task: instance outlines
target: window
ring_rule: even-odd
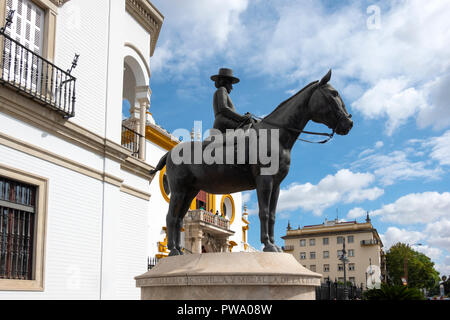
[[[349,271],[355,271],[355,264],[354,263],[350,263],[349,266]]]
[[[300,254],[300,258],[301,260],[305,260],[306,258],[306,252],[301,252]]]
[[[301,247],[305,247],[306,245],[306,241],[307,240],[304,239],[300,240],[300,245]]]
[[[347,238],[347,242],[350,243],[354,243],[354,236],[348,236]]]
[[[328,245],[329,243],[329,238],[323,238],[323,245]]]
[[[310,252],[310,259],[316,259],[316,253],[314,252]]]
[[[316,265],[311,265],[310,267],[310,271],[316,272]]]
[[[54,59],[54,55],[56,31],[56,26],[57,6],[50,0],[41,0],[37,1],[29,0],[7,0],[5,16],[11,10],[15,10],[13,23],[7,32],[8,35],[15,39],[35,53],[52,62]]]
[[[324,264],[323,272],[324,271],[325,272],[329,272],[330,270],[330,265],[328,264]]]
[[[337,282],[344,283],[344,278],[343,277],[339,277],[338,280],[339,281]]]
[[[338,264],[338,271],[344,271],[344,269],[343,264]]]
[[[47,194],[47,180],[4,166],[0,164],[0,290],[43,291],[45,229]]]
[[[354,257],[355,256],[354,249],[349,249],[348,252],[348,256],[350,257]]]
[[[311,246],[315,246],[315,239],[310,239],[309,242],[310,247]]]
[[[356,281],[355,277],[350,277],[349,280],[354,286],[356,282]]]
[[[0,177],[0,248],[2,249],[0,253],[0,279],[25,280],[32,280],[32,275],[33,248],[35,216],[36,194],[36,188],[32,186],[23,184],[4,178]]]
[[[328,259],[329,257],[329,251],[324,251],[323,253],[323,257],[324,259]]]
[[[344,237],[340,236],[338,237],[337,238],[337,244],[343,244],[344,240]]]
[[[343,251],[341,250],[337,250],[337,257],[339,258],[343,255]]]

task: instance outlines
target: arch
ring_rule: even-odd
[[[230,195],[224,195],[222,198],[220,208],[222,215],[225,216],[229,217],[230,221],[230,225],[234,222],[235,218],[235,203],[233,197]],[[224,210],[225,207],[226,213]]]
[[[142,68],[140,69],[144,70],[145,69],[149,80],[151,77],[151,71],[148,63],[147,60],[140,50],[134,45],[126,41],[125,46],[125,57],[128,55],[134,57],[140,63]]]

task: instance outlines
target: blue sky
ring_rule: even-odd
[[[284,245],[282,238],[289,220],[293,227],[322,223],[325,218],[334,219],[338,211],[339,219],[364,221],[366,211],[370,211],[373,223],[382,237],[386,248],[399,241],[409,243],[431,257],[441,273],[450,274],[450,195],[449,191],[450,131],[450,2],[435,0],[425,2],[418,0],[398,1],[226,0],[151,0],[165,17],[157,48],[150,62],[152,71],[151,86],[153,91],[151,110],[157,123],[170,132],[180,128],[191,129],[196,121],[202,121],[204,131],[213,126],[212,99],[215,89],[210,77],[221,67],[232,68],[241,81],[230,95],[239,113],[250,112],[260,116],[268,114],[280,103],[312,81],[321,79],[330,68],[334,70],[331,83],[340,93],[354,119],[355,127],[347,137],[339,136],[326,145],[312,145],[299,142],[293,149],[291,171],[283,184],[279,202],[276,229],[277,244]],[[250,209],[251,230],[248,241],[259,249],[259,225],[255,191],[243,194]],[[326,131],[325,126],[311,124],[305,129]]]

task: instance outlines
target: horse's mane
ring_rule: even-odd
[[[288,103],[299,95],[312,86],[318,83],[320,81],[313,81],[294,95],[288,99],[283,102],[266,117],[268,117],[274,113]]]

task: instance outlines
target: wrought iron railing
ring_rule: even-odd
[[[346,298],[349,300],[361,300],[363,297],[363,288],[362,283],[359,287],[354,284],[348,284],[345,287],[343,283],[330,281],[326,281],[320,285],[321,286],[316,287],[316,300],[345,300]]]
[[[361,242],[360,242],[362,246],[369,246],[376,245],[378,244],[378,240],[374,239],[370,240],[361,240]]]
[[[148,263],[147,261],[148,269],[149,270],[150,270],[154,268],[157,264],[159,261],[159,259],[155,257],[156,258],[152,258],[148,257]]]
[[[35,187],[30,186],[6,179],[0,177],[0,279],[19,280],[31,280],[33,276],[32,272],[33,258],[33,245],[35,217],[35,199],[36,191]]]
[[[71,75],[68,71],[64,71],[25,46],[15,39],[10,36],[8,29],[2,28],[0,31],[0,47],[1,51],[0,60],[0,83],[13,88],[36,101],[59,112],[66,118],[72,118],[75,114],[76,90],[76,78]]]
[[[133,157],[138,157],[139,155],[139,148],[140,140],[143,136],[122,124],[122,134],[121,145],[131,151]]]

